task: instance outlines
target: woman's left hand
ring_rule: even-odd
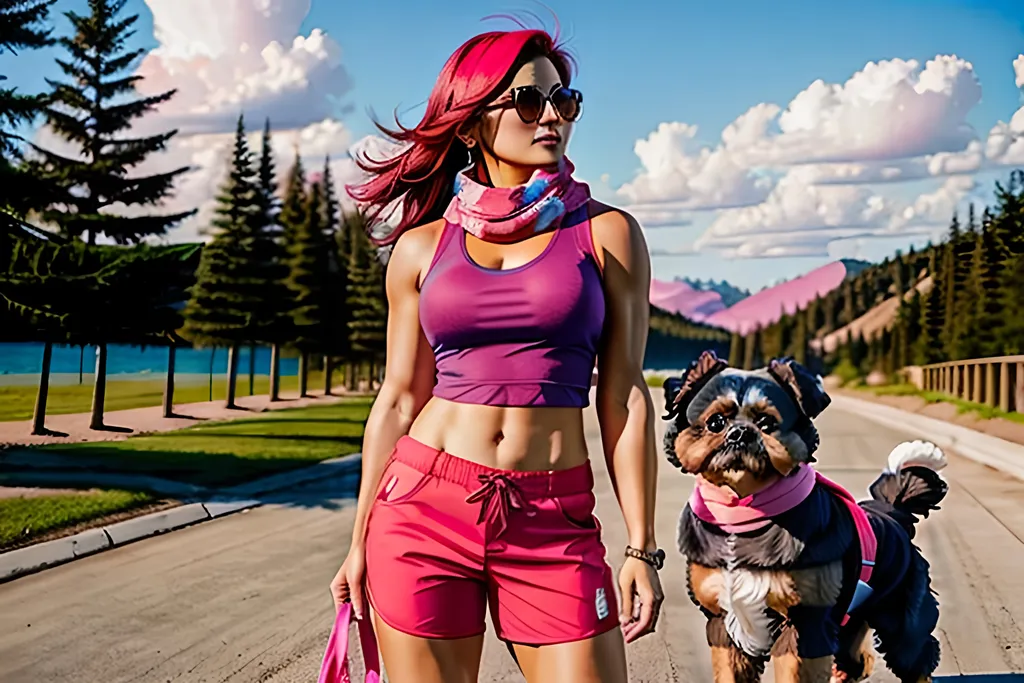
[[[654,632],[664,596],[657,570],[642,560],[627,556],[619,575],[619,583],[622,599],[620,620],[626,643],[632,642],[645,635]]]

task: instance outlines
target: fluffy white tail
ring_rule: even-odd
[[[917,440],[910,442],[904,442],[895,447],[888,456],[888,463],[885,471],[890,474],[897,474],[905,468],[913,466],[925,467],[936,472],[946,467],[948,462],[944,453],[938,446],[930,442],[921,440]]]

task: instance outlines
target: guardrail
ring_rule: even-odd
[[[946,394],[956,398],[1001,409],[1006,412],[1024,412],[1024,355],[1018,355],[946,362],[921,366],[921,390]]]

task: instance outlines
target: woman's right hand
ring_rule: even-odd
[[[363,585],[365,574],[365,548],[353,545],[346,558],[330,585],[330,590],[337,609],[344,603],[351,601],[356,619],[362,619],[364,612],[364,598]]]

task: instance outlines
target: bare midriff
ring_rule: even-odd
[[[458,403],[433,396],[418,415],[409,432],[410,437],[424,444],[456,456],[488,467],[505,470],[532,471],[564,470],[583,464],[588,460],[588,455],[581,407],[503,407]]]

